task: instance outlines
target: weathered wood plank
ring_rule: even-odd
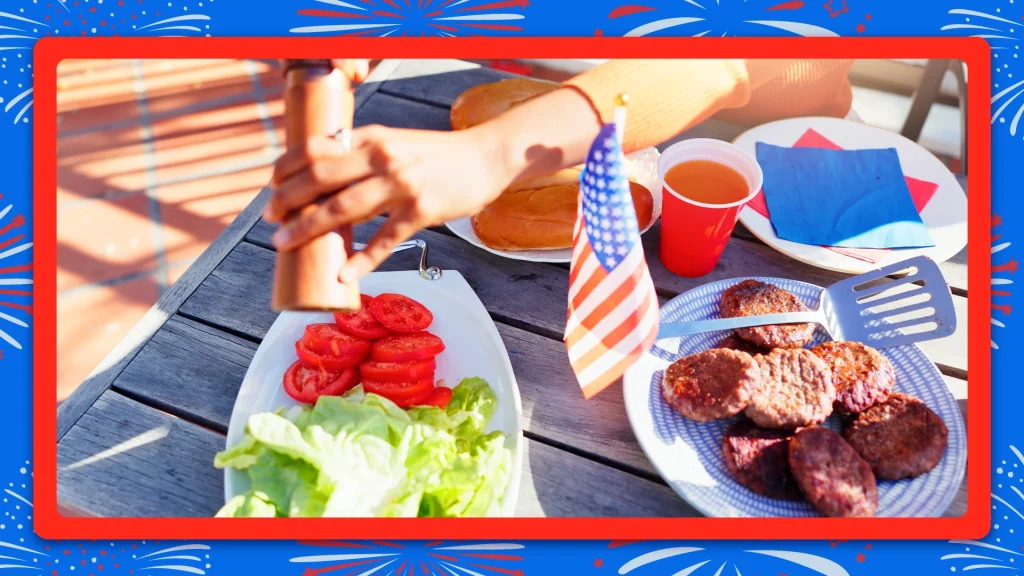
[[[432,263],[442,267],[459,269],[477,292],[484,304],[491,313],[517,326],[531,326],[533,330],[559,338],[564,326],[567,305],[568,271],[562,267],[542,265],[503,258],[473,246],[458,238],[424,230],[418,236],[430,243]],[[653,228],[643,239],[651,275],[660,294],[670,298],[680,293],[713,281],[744,276],[769,276],[790,278],[825,286],[848,276],[810,266],[785,257],[765,245],[735,238],[730,242],[715,270],[701,278],[684,278],[666,270],[659,259],[659,231]],[[946,372],[961,378],[966,378],[967,366],[966,344],[967,299],[954,295],[959,327],[955,334],[945,339],[922,343],[921,348]],[[269,238],[274,228],[261,220],[252,229],[245,240],[272,249]],[[415,269],[417,255],[408,252],[395,255],[385,262],[382,270]],[[356,228],[357,241],[365,241],[382,221],[378,219]]]
[[[524,430],[535,435],[606,461],[614,462],[616,466],[654,478],[658,474],[638,445],[626,415],[621,381],[616,382],[602,393],[585,401],[570,367],[563,343],[500,323],[497,326],[509,355],[521,394]]]
[[[571,454],[536,441],[527,441],[525,445],[522,481],[515,516],[528,517],[700,517],[699,513],[667,487]]]
[[[214,515],[223,503],[223,473],[212,466],[213,455],[224,447],[224,437],[201,427],[144,405],[112,391],[105,391],[57,444],[57,499],[74,509],[83,509],[100,516],[163,517],[205,517]]]
[[[210,326],[176,315],[170,319],[150,340],[112,384],[115,389],[149,405],[225,434],[238,391],[258,345]]]
[[[459,60],[404,60],[378,90],[381,92],[404,98],[426,102],[448,109],[456,98],[467,89],[479,84],[497,81],[501,79],[514,77],[515,75],[483,67],[473,63]]]
[[[442,108],[400,98],[387,94],[382,88],[378,93],[369,98],[359,111],[354,115],[354,126],[358,127],[373,124],[378,124],[396,128],[409,128],[446,131],[451,129],[448,111]]]
[[[210,246],[160,298],[157,302],[104,359],[90,375],[57,409],[57,430],[56,437],[58,441],[105,391],[151,337],[207,277],[210,273],[244,236],[258,218],[269,195],[269,188],[265,188],[227,227]]]
[[[213,456],[224,447],[224,437],[110,391],[105,392],[58,444],[58,498],[63,507],[91,515],[121,517],[212,517],[223,503],[223,473],[212,466]],[[696,513],[664,486],[528,439],[524,439],[524,467],[517,514],[524,516],[690,516]]]

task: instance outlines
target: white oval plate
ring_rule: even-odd
[[[473,229],[470,217],[466,217],[444,223],[454,234],[472,244],[489,252],[511,259],[539,262],[560,263],[571,263],[572,248],[559,249],[511,251],[499,250],[488,247],[482,242]],[[657,171],[657,162],[660,155],[659,151],[653,147],[637,151],[626,156],[633,164],[630,174],[632,179],[645,187],[651,192],[653,200],[652,218],[648,226],[641,230],[641,235],[652,228],[660,216],[662,205],[662,190]]]
[[[920,216],[936,246],[927,248],[891,249],[886,258],[874,264],[838,253],[825,247],[802,244],[782,239],[777,236],[770,220],[749,207],[742,209],[739,219],[756,237],[780,252],[802,262],[826,269],[851,274],[859,274],[919,255],[925,255],[940,263],[959,253],[967,243],[967,202],[965,193],[949,169],[936,157],[918,144],[896,133],[846,120],[823,117],[808,117],[782,120],[761,125],[742,133],[733,142],[756,160],[756,143],[761,142],[790,148],[808,129],[813,129],[845,150],[863,149],[896,148],[904,175],[938,184],[938,188]]]
[[[724,431],[740,417],[704,423],[689,420],[672,409],[663,399],[660,386],[664,369],[678,358],[712,348],[730,332],[726,331],[658,341],[624,376],[625,405],[631,426],[644,452],[667,483],[684,499],[705,515],[715,517],[814,517],[820,515],[806,502],[775,499],[754,493],[734,480],[725,468],[721,445]],[[965,427],[957,403],[936,367],[915,344],[881,350],[893,365],[896,373],[895,390],[917,397],[942,418],[949,431],[947,449],[940,463],[928,473],[915,478],[897,481],[878,481],[879,504],[876,517],[940,517],[955,498],[964,477],[967,455]],[[661,308],[661,322],[678,322],[720,318],[719,304],[722,291],[745,278],[738,278],[710,283],[679,295]],[[812,309],[817,306],[822,289],[814,285],[781,278],[756,278],[790,291]],[[818,327],[812,345],[830,340],[828,334]],[[838,416],[833,416],[824,425],[839,430]]]
[[[435,319],[428,330],[445,341],[446,350],[437,357],[436,379],[442,379],[451,388],[467,377],[480,377],[486,380],[497,395],[498,407],[486,431],[501,430],[506,436],[506,445],[512,452],[512,473],[508,488],[502,500],[502,516],[513,516],[520,487],[522,456],[521,400],[514,374],[505,346],[491,318],[475,293],[458,271],[445,269],[440,280],[424,280],[416,271],[380,272],[370,274],[360,281],[361,292],[373,296],[386,292],[403,294],[415,299],[431,310]],[[231,446],[242,440],[249,415],[300,405],[283,391],[282,381],[285,370],[298,359],[293,344],[301,337],[306,325],[319,322],[333,322],[333,316],[328,313],[284,312],[279,315],[255,353],[237,396],[228,428],[226,445]],[[249,479],[245,473],[227,468],[224,480],[225,502],[249,489]]]

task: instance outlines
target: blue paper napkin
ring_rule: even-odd
[[[764,175],[763,191],[773,225],[780,238],[804,244],[853,248],[906,248],[935,246],[923,223],[908,189],[895,149],[836,150],[820,148],[786,148],[758,142],[756,148],[758,161]]]

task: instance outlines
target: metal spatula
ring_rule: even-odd
[[[951,293],[936,263],[926,256],[919,256],[840,281],[824,289],[817,309],[812,311],[784,313],[686,322],[661,324],[658,339],[663,339],[708,332],[773,324],[814,323],[822,325],[834,340],[858,341],[876,348],[887,348],[949,336],[956,331],[956,316]],[[907,275],[897,278],[889,277],[902,272]]]

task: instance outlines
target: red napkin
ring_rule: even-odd
[[[938,184],[920,180],[905,176],[909,191],[919,213],[924,209],[937,190]],[[846,256],[874,264],[884,259],[888,251],[887,249],[877,249],[826,247],[828,249]],[[842,148],[812,129],[808,129],[792,147],[824,148],[837,150]],[[769,218],[769,213],[762,189],[747,205],[765,218]]]

